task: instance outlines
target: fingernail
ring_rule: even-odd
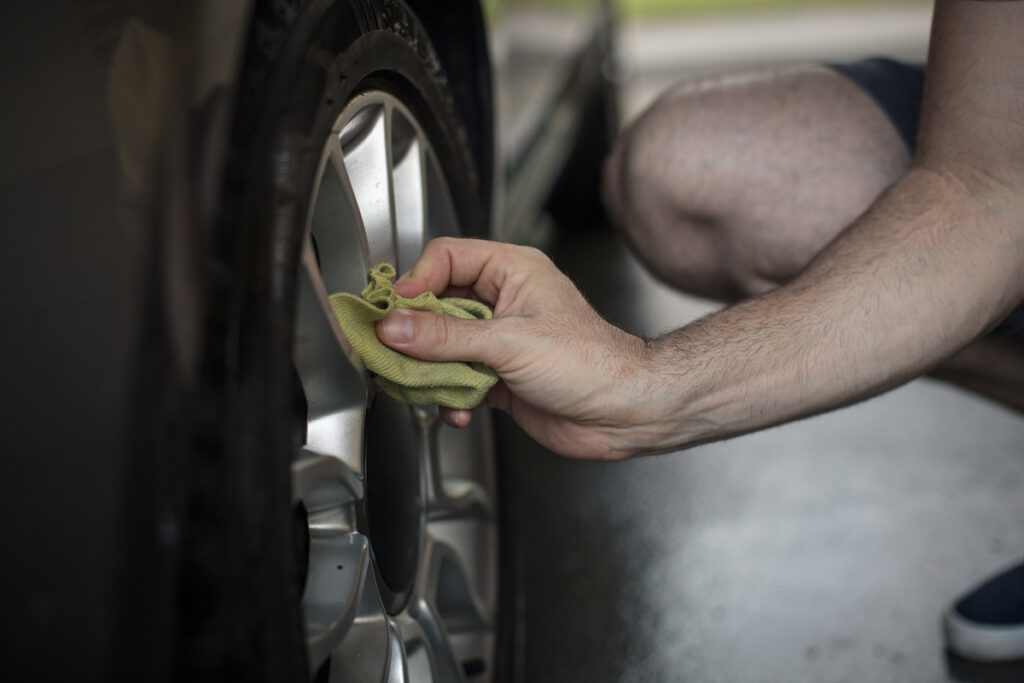
[[[387,340],[393,343],[406,343],[412,341],[413,337],[413,321],[410,314],[402,310],[396,310],[382,320],[381,325],[382,331]]]

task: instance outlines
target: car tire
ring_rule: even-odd
[[[211,252],[200,399],[193,410],[195,430],[183,474],[175,667],[182,680],[488,681],[497,679],[499,514],[493,438],[486,413],[465,433],[444,426],[434,409],[409,409],[377,392],[332,318],[328,293],[361,290],[370,267],[383,260],[407,270],[430,237],[481,232],[488,224],[478,173],[444,73],[423,27],[406,4],[396,0],[256,1],[240,84]]]

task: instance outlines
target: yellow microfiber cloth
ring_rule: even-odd
[[[403,298],[395,292],[393,282],[396,272],[391,264],[381,263],[369,272],[369,283],[359,296],[344,292],[332,294],[329,298],[333,310],[353,349],[380,388],[395,399],[411,405],[423,406],[436,404],[457,409],[471,409],[480,403],[499,378],[491,368],[478,363],[421,360],[398,352],[380,343],[375,330],[375,323],[397,308],[425,311],[468,319],[490,319],[493,313],[485,304],[467,299],[453,298],[438,299],[432,292],[426,292],[412,299]]]

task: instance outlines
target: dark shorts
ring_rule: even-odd
[[[911,153],[915,148],[924,82],[924,65],[903,63],[884,58],[871,58],[852,63],[827,65],[859,85],[885,112]],[[1024,342],[1024,307],[1019,307],[991,331],[990,335],[1010,337]]]
[[[892,122],[909,150],[913,153],[917,135],[924,81],[924,64],[909,64],[883,58],[873,58],[845,64],[829,64],[828,66],[858,84],[883,110]]]

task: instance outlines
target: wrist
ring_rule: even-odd
[[[692,388],[677,349],[668,348],[662,339],[647,340],[633,336],[630,366],[632,370],[617,395],[620,400],[620,417],[615,421],[621,426],[615,437],[616,449],[626,458],[667,452],[684,448],[697,442],[701,431],[694,428],[696,423],[690,416],[687,408],[693,405]]]
[[[634,455],[654,454],[680,450],[746,431],[742,426],[745,421],[743,412],[748,405],[742,398],[753,390],[752,383],[758,383],[757,373],[734,365],[727,371],[716,365],[706,353],[702,354],[703,345],[690,328],[682,328],[663,336],[644,342],[642,361],[638,365],[637,392],[633,426],[629,447]]]

